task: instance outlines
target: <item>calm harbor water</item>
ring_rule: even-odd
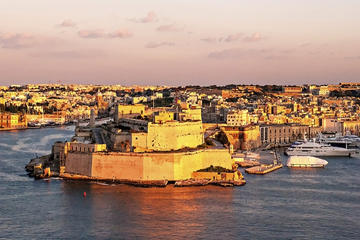
[[[69,139],[73,134],[73,128],[42,129],[7,132],[0,132],[0,239],[360,239],[360,158],[325,158],[329,163],[325,169],[307,170],[291,170],[286,167],[264,176],[244,175],[248,183],[244,187],[234,188],[209,187],[175,188],[171,186],[164,188],[138,188],[122,185],[114,185],[69,181],[54,179],[48,181],[29,178],[25,173],[24,166],[35,153],[42,155],[49,152],[54,141]],[[87,198],[83,197],[83,191],[87,192]]]

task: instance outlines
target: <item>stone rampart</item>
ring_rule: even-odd
[[[67,173],[78,174],[101,179],[128,180],[161,180],[165,179],[170,181],[177,180],[189,179],[194,171],[208,167],[211,165],[231,169],[233,160],[232,162],[231,156],[227,149],[204,149],[200,150],[187,152],[146,153],[101,152],[97,152],[89,154],[83,153],[69,153],[65,163],[65,168]]]

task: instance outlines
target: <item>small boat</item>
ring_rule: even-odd
[[[320,168],[325,167],[328,163],[327,161],[320,158],[315,157],[311,156],[293,156],[289,157],[287,164],[288,167],[293,168]]]

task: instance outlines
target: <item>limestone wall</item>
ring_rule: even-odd
[[[147,146],[150,149],[157,151],[168,151],[181,149],[185,147],[194,148],[204,143],[203,130],[202,124],[200,121],[192,122],[178,122],[168,122],[163,124],[159,124],[149,123],[148,127]]]
[[[84,154],[80,157],[79,154],[69,153],[66,163],[66,172],[81,174],[97,178],[128,180],[174,180],[189,179],[194,171],[208,167],[212,165],[231,169],[232,165],[232,161],[230,153],[224,149],[205,149],[192,152],[152,153],[129,153],[113,152],[109,153],[103,152],[92,153],[91,155]]]
[[[143,179],[143,159],[141,155],[139,155],[128,153],[105,153],[101,154],[92,154],[92,169],[91,173],[92,173],[91,177],[103,178],[112,179]]]
[[[106,144],[89,144],[83,143],[71,142],[69,147],[69,151],[82,152],[87,152],[87,153],[91,152],[106,151]]]
[[[134,114],[144,114],[145,112],[145,105],[140,104],[128,105],[120,105],[120,104],[116,107],[119,109],[117,109],[120,119],[123,115]]]
[[[92,174],[91,170],[92,168],[92,155],[89,153],[73,152],[69,152],[65,161],[65,168],[67,173],[76,174],[87,176],[91,176]]]
[[[145,152],[147,149],[147,133],[143,132],[134,132],[132,133],[131,134],[131,145],[133,149],[134,152]]]

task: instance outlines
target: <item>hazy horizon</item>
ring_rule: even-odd
[[[335,84],[341,82],[359,82],[360,70],[360,33],[355,30],[360,28],[360,16],[356,13],[360,7],[360,2],[353,0],[344,1],[326,0],[313,1],[307,0],[301,2],[281,0],[270,1],[232,0],[224,1],[216,0],[174,0],[170,3],[165,0],[143,1],[131,0],[117,1],[113,0],[103,1],[86,0],[70,1],[51,1],[0,0],[0,85],[42,83],[85,84],[154,85],[185,86],[190,85],[268,84],[288,85],[301,84]]]

